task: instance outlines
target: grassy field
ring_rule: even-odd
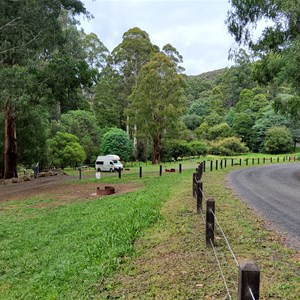
[[[188,299],[224,299],[226,293],[216,263],[213,252],[204,246],[204,229],[201,216],[195,212],[195,200],[191,197],[192,173],[197,163],[197,160],[183,163],[183,173],[165,173],[160,178],[158,166],[144,166],[143,178],[138,177],[138,166],[132,166],[129,171],[124,172],[120,180],[116,174],[103,174],[101,182],[112,184],[137,182],[143,186],[140,190],[125,194],[106,197],[99,199],[76,201],[59,206],[46,204],[56,203],[55,189],[51,197],[41,194],[25,200],[0,203],[0,299]],[[255,261],[261,269],[262,275],[261,299],[299,299],[299,253],[281,245],[279,237],[264,228],[264,223],[226,187],[225,177],[232,167],[214,172],[205,172],[204,177],[205,193],[207,197],[214,197],[216,201],[216,213],[231,243],[238,260],[249,259]],[[94,170],[83,173],[83,179],[72,181],[82,185],[97,181],[93,177]],[[216,241],[223,261],[230,256],[219,235]],[[228,279],[232,278],[236,282],[236,267],[230,263],[225,275]],[[230,282],[230,289],[234,292],[235,284]],[[174,165],[163,165],[168,168]]]

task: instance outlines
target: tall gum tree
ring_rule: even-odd
[[[136,83],[140,71],[143,65],[150,61],[153,54],[159,51],[158,47],[151,43],[148,33],[135,26],[124,33],[122,41],[112,52],[113,66],[118,79],[116,83],[119,86],[115,89],[118,90],[118,98],[119,108],[122,113],[122,127],[125,127],[128,122],[126,113],[125,112],[129,105],[128,99],[132,92],[133,87]],[[129,127],[125,130],[129,133]]]
[[[151,139],[153,149],[152,164],[160,162],[161,146],[165,134],[174,130],[185,106],[184,94],[185,82],[182,75],[178,74],[176,64],[168,57],[164,54],[159,52],[155,54],[153,58],[146,64],[142,68],[137,79],[137,82],[130,97],[130,101],[131,105],[129,109],[130,121],[137,126],[137,132],[138,136],[142,136]]]
[[[295,117],[300,114],[299,96],[300,92],[300,61],[299,57],[300,43],[300,0],[272,0],[268,1],[256,0],[230,0],[231,8],[227,17],[227,23],[229,31],[240,45],[244,44],[248,46],[258,57],[262,58],[262,64],[256,70],[256,78],[263,78],[265,84],[271,82],[275,79],[290,84],[293,88],[292,93],[296,96],[290,99],[289,103],[284,103],[284,101],[278,101],[277,106],[282,108],[282,110],[286,110],[285,105],[296,109],[292,111]],[[271,21],[261,34],[258,40],[254,38],[253,31],[261,20],[266,20]],[[277,61],[274,65],[274,58]]]
[[[62,27],[59,18],[63,10],[67,10],[73,15],[82,13],[87,14],[86,10],[82,2],[78,0],[41,0],[37,1],[31,0],[16,1],[6,0],[1,0],[0,27],[0,80],[2,87],[0,93],[0,108],[4,118],[4,137],[2,175],[3,178],[17,177],[17,149],[16,124],[17,111],[18,107],[26,97],[26,87],[28,79],[20,74],[25,75],[29,62],[36,60],[48,53],[58,44],[62,42]],[[19,89],[24,88],[23,92]]]

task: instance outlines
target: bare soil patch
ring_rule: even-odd
[[[15,183],[7,182],[9,183],[0,187],[0,202],[16,200],[23,200],[37,195],[42,194],[46,197],[53,197],[57,200],[50,203],[43,203],[35,206],[38,207],[62,205],[64,203],[79,200],[88,200],[100,197],[95,195],[97,187],[104,189],[108,184],[93,183],[85,184],[64,184],[68,181],[75,178],[64,175],[52,176],[54,177],[38,178],[30,181]],[[140,186],[136,184],[113,184],[112,186],[115,188],[116,194],[131,192],[140,188]],[[103,197],[110,197],[108,196],[100,196]]]

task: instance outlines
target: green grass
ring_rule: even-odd
[[[78,202],[56,207],[34,208],[36,204],[47,203],[55,201],[55,191],[52,198],[44,199],[43,195],[22,201],[12,201],[0,204],[0,225],[1,229],[0,238],[0,299],[85,299],[96,293],[94,284],[103,278],[108,276],[134,252],[133,242],[142,235],[143,231],[157,221],[160,217],[160,207],[168,196],[171,186],[180,180],[180,176],[164,176],[160,178],[154,177],[143,178],[144,188],[139,191],[91,201]]]
[[[105,173],[99,182],[95,179],[93,170],[85,172],[82,181],[74,179],[77,184],[96,183],[139,183],[142,187],[139,191],[91,200],[78,201],[60,206],[42,205],[56,203],[55,189],[52,196],[38,195],[24,201],[12,201],[0,203],[0,299],[104,299],[99,293],[100,282],[105,281],[121,271],[131,273],[130,263],[140,257],[143,264],[139,264],[137,272],[143,273],[136,279],[148,280],[149,284],[143,291],[140,280],[136,284],[140,297],[135,299],[153,299],[154,293],[158,298],[173,294],[175,299],[182,299],[195,294],[191,299],[219,299],[220,295],[224,295],[224,290],[212,252],[204,247],[204,229],[195,211],[195,200],[191,196],[191,175],[199,159],[183,163],[183,174],[164,174],[160,178],[158,166],[143,166],[143,178],[138,177],[138,165],[123,173],[120,180],[116,174]],[[261,289],[262,299],[296,299],[299,294],[299,263],[294,260],[296,252],[281,245],[276,236],[263,228],[261,220],[226,187],[225,175],[230,171],[238,167],[229,167],[215,172],[206,172],[203,177],[205,194],[216,199],[216,213],[239,261],[243,259],[249,259],[255,261],[261,269],[262,278]],[[179,265],[178,274],[182,275],[177,286],[172,281],[172,273],[165,278],[155,272],[162,266],[153,261],[154,249],[160,242],[158,257],[162,256],[161,251],[170,252],[167,256],[181,251],[183,256],[187,251],[193,251],[191,268],[189,259],[185,261],[187,271],[182,273]],[[143,265],[151,267],[156,278],[144,278]],[[143,245],[143,250],[136,253],[136,241]],[[103,285],[108,289],[116,289],[113,283]],[[218,238],[217,243],[220,250],[226,249]],[[177,164],[168,164],[167,168],[173,167]],[[203,285],[202,289],[196,288],[198,284]],[[121,291],[127,290],[121,285]],[[143,298],[146,294],[151,296]],[[231,277],[232,273],[225,276]]]

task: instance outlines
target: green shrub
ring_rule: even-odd
[[[194,155],[206,155],[208,152],[208,145],[206,143],[199,141],[192,141],[194,142],[190,142],[189,145],[192,152],[191,154]]]
[[[161,160],[166,161],[170,161],[173,159],[177,160],[178,158],[179,157],[192,155],[191,154],[193,151],[190,146],[190,144],[183,140],[169,140],[163,144],[161,155]]]
[[[208,129],[208,134],[207,138],[210,140],[214,140],[231,136],[232,134],[230,126],[226,123],[224,122],[213,126]]]
[[[217,155],[224,155],[229,156],[236,155],[240,153],[244,153],[249,151],[248,147],[245,146],[245,145],[239,138],[235,137],[229,137],[211,144],[210,151],[208,151],[212,154]]]
[[[264,152],[274,154],[283,153],[291,152],[293,144],[292,136],[289,130],[285,127],[273,127],[269,129],[268,129],[265,136],[264,145]]]
[[[101,154],[105,155],[110,154],[114,154],[120,156],[121,160],[125,161],[129,161],[133,154],[133,145],[127,133],[121,129],[117,128],[112,128],[104,134],[103,137],[100,149]]]

